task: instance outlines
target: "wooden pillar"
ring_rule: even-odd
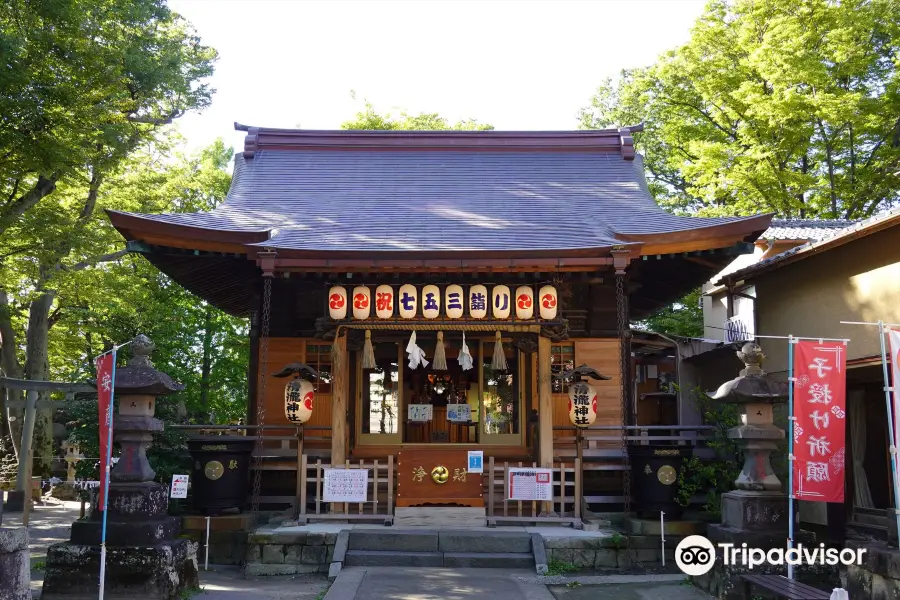
[[[551,377],[551,342],[549,338],[539,335],[538,342],[538,363],[537,367],[538,375],[538,404],[539,426],[539,462],[541,468],[551,468],[553,463],[553,415]]]
[[[335,467],[344,464],[346,460],[347,413],[351,367],[349,363],[349,354],[347,350],[347,335],[336,335],[334,343],[336,351],[333,361],[332,429],[331,452],[331,465]]]

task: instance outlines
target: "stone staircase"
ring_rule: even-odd
[[[848,533],[857,538],[876,541],[887,541],[890,535],[889,528],[895,526],[891,511],[883,509],[867,508],[854,507],[846,526]]]
[[[535,570],[535,558],[532,535],[526,532],[516,532],[412,530],[382,530],[374,529],[354,529],[349,532],[348,546],[343,562],[344,566],[396,566],[530,569]],[[540,536],[534,536],[536,544],[540,545],[539,554],[543,556],[543,542]]]

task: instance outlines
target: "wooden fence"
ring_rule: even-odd
[[[512,465],[508,462],[496,463],[494,457],[489,457],[485,476],[487,480],[487,523],[490,528],[500,523],[522,523],[545,524],[554,523],[570,525],[577,529],[583,529],[582,514],[582,472],[580,460],[576,459],[570,463],[560,462],[552,467],[552,480],[553,496],[551,501],[533,501],[511,500],[508,497],[509,468],[524,467],[538,468],[536,462],[530,465],[520,462]]]
[[[304,453],[301,458],[300,475],[301,473],[298,522],[301,526],[314,521],[377,521],[389,525],[393,524],[394,500],[394,456],[388,456],[386,461],[375,460],[368,463],[362,460],[352,463],[348,460],[344,465],[335,467],[323,463],[319,457],[312,464]],[[369,469],[370,473],[367,480],[367,502],[347,503],[326,502],[323,497],[324,485],[324,470],[329,468],[346,469]],[[310,512],[310,504],[314,504],[314,512]],[[312,490],[312,499],[308,497]]]

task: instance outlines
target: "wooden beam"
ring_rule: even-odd
[[[551,340],[543,336],[538,336],[538,404],[539,426],[539,459],[541,468],[553,468],[553,413],[551,379],[552,375],[551,366]],[[543,513],[549,516],[553,511],[553,502],[544,502]]]
[[[333,467],[343,466],[346,461],[347,415],[349,388],[349,381],[351,368],[347,346],[347,335],[337,335],[334,340],[335,352],[333,368],[332,395],[332,427],[331,450],[331,463]],[[331,505],[338,511],[341,505],[336,503]]]

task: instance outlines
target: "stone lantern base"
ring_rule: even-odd
[[[146,547],[107,547],[105,598],[127,600],[143,599],[158,600],[169,600],[181,597],[183,591],[199,587],[198,569],[196,556],[197,543],[186,539],[177,539]],[[51,546],[48,551],[47,565],[41,598],[45,600],[63,599],[68,600],[95,600],[99,591],[100,547],[65,542]]]

